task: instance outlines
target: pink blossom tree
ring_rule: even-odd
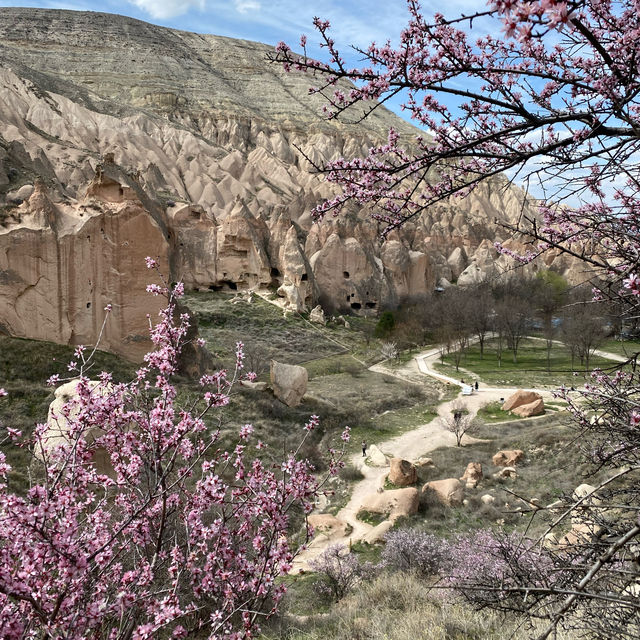
[[[545,190],[536,215],[524,216],[517,230],[529,234],[531,250],[513,257],[525,263],[551,247],[584,262],[592,270],[596,297],[617,299],[634,318],[640,307],[640,2],[636,0],[488,0],[485,9],[451,19],[439,14],[427,19],[416,0],[407,0],[410,20],[394,46],[390,41],[355,50],[364,61],[359,68],[350,67],[331,35],[329,23],[316,17],[315,25],[328,61],[309,58],[303,36],[300,55],[281,42],[271,58],[289,70],[307,72],[316,86],[310,91],[325,96],[329,118],[362,118],[398,95],[405,109],[425,133],[409,142],[390,130],[387,142],[371,148],[365,157],[344,158],[316,168],[343,191],[315,208],[316,219],[339,211],[353,201],[386,226],[386,232],[399,227],[435,203],[466,194],[483,181],[502,174],[530,183],[537,178]],[[539,637],[548,638],[558,626],[576,621],[580,628],[606,638],[638,637],[640,615],[638,545],[640,534],[640,380],[633,357],[626,373],[595,374],[593,381],[577,392],[561,391],[573,413],[584,455],[609,476],[595,487],[594,498],[568,496],[562,514],[550,518],[549,533],[572,531],[564,543],[551,552],[553,570],[544,582],[502,580],[492,601],[548,621]],[[514,572],[519,570],[517,548],[530,553],[532,542],[521,541],[505,556]]]
[[[220,371],[201,376],[202,396],[188,407],[180,407],[172,380],[187,332],[188,315],[176,316],[176,302],[182,293],[181,283],[173,289],[151,284],[149,292],[167,297],[168,303],[150,334],[154,346],[132,382],[116,384],[108,373],[102,373],[97,381],[90,381],[86,373],[92,355],[81,346],[69,368],[77,378],[76,393],[58,412],[57,419],[66,434],[51,444],[51,425],[38,424],[32,444],[43,461],[38,480],[23,497],[11,493],[6,482],[9,466],[0,452],[0,636],[9,640],[28,638],[83,638],[134,639],[170,637],[254,638],[260,618],[273,612],[285,589],[276,579],[290,570],[295,551],[289,543],[292,510],[308,514],[319,486],[308,463],[292,451],[282,460],[272,460],[249,424],[240,428],[235,446],[227,450],[222,443],[220,429],[206,425],[207,413],[218,423],[235,380],[243,374],[243,347],[239,342],[235,372]],[[305,427],[301,441],[319,424],[314,415]],[[342,463],[334,450],[329,467],[335,474]],[[108,468],[99,470],[96,452],[103,451]],[[8,426],[7,438],[21,438]],[[156,261],[148,259],[148,267],[157,269]]]

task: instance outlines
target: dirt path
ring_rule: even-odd
[[[319,533],[309,544],[306,550],[300,553],[294,563],[294,572],[309,569],[309,561],[317,557],[328,545],[337,544],[347,546],[363,539],[373,527],[357,519],[356,515],[365,498],[383,486],[390,467],[374,467],[365,463],[366,459],[359,454],[352,456],[348,462],[361,471],[364,478],[354,484],[350,500],[335,516],[349,525],[351,530],[347,536],[329,538]],[[389,457],[398,457],[413,461],[440,447],[447,446],[455,446],[455,436],[443,428],[440,418],[435,419],[401,435],[378,444],[378,448]],[[426,375],[447,384],[462,389],[461,381],[436,371],[432,366],[439,358],[439,349],[431,349],[420,354],[401,367],[392,370],[380,364],[369,367],[371,371],[393,376],[415,383],[420,383]],[[520,387],[489,387],[481,385],[470,395],[462,396],[461,391],[454,399],[440,404],[438,408],[438,416],[444,416],[450,413],[452,404],[462,400],[471,414],[475,415],[482,406],[508,397]],[[545,401],[551,400],[553,396],[551,390],[529,389],[542,395]],[[598,351],[598,355],[617,361],[625,360],[616,354]],[[472,441],[466,435],[462,443]],[[467,382],[474,382],[470,373]]]

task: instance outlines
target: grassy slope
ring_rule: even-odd
[[[460,364],[461,369],[472,372],[483,384],[499,386],[545,387],[572,386],[584,383],[584,371],[578,359],[572,364],[570,355],[563,345],[554,344],[551,354],[550,372],[547,372],[546,349],[544,340],[524,339],[518,351],[517,362],[513,362],[512,352],[505,349],[502,355],[502,363],[499,367],[495,347],[495,341],[489,341],[485,347],[484,357],[480,359],[480,350],[477,344],[472,344],[462,358]],[[447,355],[444,360],[444,365],[436,364],[436,368],[444,373],[458,377],[464,377],[464,373],[456,372],[453,355]],[[594,355],[590,363],[591,368],[598,367],[604,369],[619,364]]]

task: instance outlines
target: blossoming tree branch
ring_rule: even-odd
[[[523,216],[516,230],[529,235],[530,250],[514,257],[525,263],[551,247],[586,263],[597,296],[615,299],[627,317],[637,317],[640,298],[640,6],[639,0],[489,0],[484,8],[469,15],[425,17],[417,0],[407,0],[409,21],[396,40],[353,49],[363,64],[353,68],[331,34],[330,23],[317,17],[314,22],[325,57],[318,61],[307,55],[307,37],[301,37],[299,54],[281,42],[271,58],[289,71],[308,73],[312,93],[324,96],[328,118],[362,119],[394,98],[425,133],[407,141],[391,130],[386,143],[371,147],[365,157],[345,158],[315,168],[343,191],[315,208],[315,216],[336,215],[350,202],[363,209],[391,232],[439,201],[466,194],[481,182],[504,174],[526,186],[538,181],[542,194],[536,215]],[[463,594],[480,606],[498,607],[548,621],[538,637],[547,639],[561,626],[575,626],[603,638],[637,637],[640,614],[638,550],[640,531],[640,383],[634,355],[625,370],[610,375],[599,371],[583,389],[558,391],[575,418],[576,444],[595,470],[609,474],[588,496],[565,496],[565,508],[556,516],[549,511],[547,537],[492,545],[506,570],[483,582],[481,570],[459,582]],[[572,544],[550,549],[549,537],[568,528],[574,533]],[[534,549],[547,548],[534,573],[528,570]],[[535,509],[532,517],[545,517],[544,510]]]

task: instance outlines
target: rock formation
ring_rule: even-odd
[[[417,130],[381,107],[362,123],[346,124],[322,119],[320,97],[308,95],[308,76],[287,73],[265,59],[270,47],[256,43],[168,29],[121,16],[93,13],[0,7],[0,327],[11,334],[66,343],[93,342],[102,323],[102,308],[111,301],[115,313],[102,346],[136,359],[146,350],[146,313],[156,309],[143,293],[149,277],[141,262],[146,255],[159,257],[171,280],[183,279],[187,288],[235,289],[274,286],[292,310],[310,309],[320,301],[326,311],[375,314],[380,307],[430,292],[439,280],[469,282],[500,271],[507,258],[498,257],[492,245],[499,233],[495,217],[514,223],[528,205],[520,191],[499,178],[480,186],[466,199],[440,203],[381,243],[378,229],[353,207],[340,217],[311,226],[311,208],[336,191],[311,171],[313,164],[365,153],[370,144],[383,138],[392,125],[409,144]]]
[[[456,478],[448,478],[446,479],[432,481],[425,484],[422,489],[422,493],[427,495],[428,499],[439,503],[445,506],[461,506],[464,496],[464,485]]]
[[[521,450],[500,450],[492,458],[493,465],[496,466],[509,467],[514,466],[522,460],[524,456],[524,452]]]
[[[300,404],[307,389],[308,375],[307,371],[303,366],[285,364],[272,360],[270,368],[270,377],[271,383],[275,396],[285,404],[290,407],[294,407]]]

